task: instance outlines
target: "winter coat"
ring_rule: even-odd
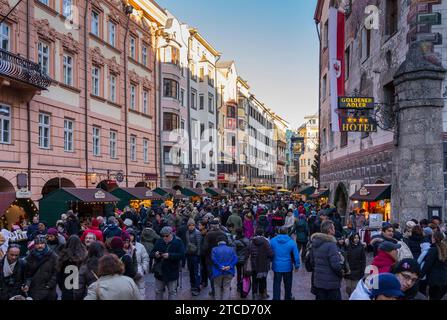
[[[246,217],[245,216],[243,224],[244,234],[247,239],[251,239],[254,235],[254,218],[251,219]]]
[[[101,277],[98,281],[93,283],[88,287],[88,291],[87,295],[83,300],[142,300],[140,292],[137,286],[134,281],[130,278],[126,276],[120,275],[110,275]]]
[[[113,224],[110,224],[104,229],[103,234],[104,241],[105,240],[115,237],[115,236],[120,237],[121,237],[122,233],[122,230],[117,225]]]
[[[250,241],[245,237],[244,237],[240,239],[236,239],[234,243],[235,245],[236,252],[238,259],[238,265],[244,265],[246,259],[247,253],[250,243]]]
[[[110,252],[118,256],[118,257],[124,265],[125,269],[123,275],[127,276],[133,279],[136,275],[138,267],[136,263],[132,257],[123,250],[125,249],[111,249]]]
[[[202,242],[202,236],[199,230],[195,229],[191,232],[192,231],[187,230],[185,235],[186,237],[185,248],[187,256],[188,255],[195,255],[200,256],[202,250],[201,246]],[[192,249],[195,245],[195,251],[192,251]],[[190,243],[193,246],[189,246]]]
[[[370,242],[370,244],[373,248],[374,252],[374,256],[376,256],[378,253],[378,248],[383,241],[388,241],[396,244],[399,242],[395,239],[393,239],[385,238],[381,233],[380,235],[374,236],[372,238]]]
[[[234,226],[234,230],[240,228],[242,228],[243,225],[242,220],[237,211],[234,211],[230,217],[227,220],[226,226],[228,226],[231,222]]]
[[[421,243],[424,242],[424,238],[421,234],[420,236],[415,235],[411,235],[407,238],[403,238],[405,239],[403,240],[407,245],[411,251],[412,255],[413,255],[414,259],[418,259],[421,253]]]
[[[80,269],[83,261],[75,261],[68,259],[61,263],[61,268],[57,274],[57,280],[59,288],[62,294],[61,300],[81,300],[83,297],[83,291],[79,285],[79,289],[67,289],[65,286],[65,282],[68,277],[72,277],[72,271],[65,270],[69,266],[74,266]]]
[[[350,243],[346,249],[346,256],[350,269],[350,274],[345,276],[346,279],[355,280],[359,280],[363,278],[366,266],[366,253],[364,244],[358,243],[357,245]]]
[[[98,260],[94,263],[87,261],[80,267],[79,272],[79,288],[82,292],[81,295],[83,299],[87,294],[88,287],[93,283],[97,281],[96,277],[98,273]]]
[[[59,255],[60,251],[64,248],[64,244],[61,244],[58,237],[57,237],[55,241],[47,241],[47,245],[49,249],[58,255]]]
[[[149,255],[145,248],[141,243],[137,242],[134,244],[137,263],[137,272],[142,276],[143,276],[148,273],[149,267]]]
[[[206,257],[209,264],[211,264],[211,252],[214,247],[218,245],[218,243],[217,239],[221,236],[225,236],[225,233],[221,230],[215,230],[211,229],[205,236],[202,248],[203,253]]]
[[[74,235],[79,235],[79,234],[81,230],[81,226],[78,218],[74,216],[70,216],[67,218],[66,227],[66,231],[69,236]]]
[[[165,243],[164,239],[160,239],[156,242],[154,247],[149,257],[155,258],[155,263],[161,263],[162,275],[155,274],[155,278],[161,281],[168,282],[176,281],[179,277],[180,265],[181,260],[183,260],[185,256],[185,249],[182,241],[178,238],[174,237],[172,241],[167,244]],[[169,253],[168,259],[156,258],[155,254],[157,251],[161,253]]]
[[[266,232],[269,225],[269,222],[266,215],[261,215],[258,217],[257,226],[261,228]]]
[[[152,250],[154,246],[156,241],[161,238],[156,232],[154,229],[145,227],[143,230],[141,236],[141,243],[146,249],[149,255]]]
[[[103,236],[103,234],[99,228],[100,227],[95,227],[93,226],[88,229],[86,229],[83,233],[81,237],[81,241],[84,242],[86,236],[90,233],[95,234],[96,238],[96,240],[102,242],[104,241]]]
[[[294,227],[294,231],[296,235],[296,241],[299,243],[303,243],[303,244],[307,243],[309,235],[309,230],[307,222],[305,219],[299,219],[295,222]]]
[[[252,239],[248,251],[251,260],[252,268],[256,273],[267,273],[270,269],[270,264],[272,259],[274,255],[272,248],[268,240],[265,237],[257,236]]]
[[[382,273],[389,273],[396,262],[396,260],[388,253],[379,249],[378,252],[377,256],[375,256],[373,260],[372,265],[377,267],[378,268],[379,274]]]
[[[299,253],[296,242],[289,236],[281,234],[270,240],[270,244],[272,248],[273,252],[273,257],[272,270],[275,272],[292,272],[294,265],[296,269],[300,267],[300,258]]]
[[[235,250],[231,247],[230,247],[225,244],[219,244],[218,246],[213,248],[211,253],[212,267],[212,272],[211,276],[213,279],[220,276],[224,275],[228,275],[235,276],[235,267],[238,261],[238,259]],[[222,267],[224,267],[229,265],[230,269],[228,270],[222,270]]]
[[[371,300],[370,296],[371,292],[370,289],[368,289],[363,278],[357,284],[357,285],[354,291],[352,292],[350,298],[349,296],[349,300]]]
[[[38,231],[38,223],[34,223],[30,225],[29,225],[26,232],[27,232],[27,236],[29,241],[33,240],[34,233],[37,231]]]
[[[56,271],[58,257],[53,251],[49,251],[40,259],[35,256],[33,251],[26,257],[25,274],[26,283],[29,288],[28,295],[32,297],[35,300],[56,300],[57,298],[56,288],[57,282],[57,269]]]
[[[4,277],[4,273],[3,270],[6,257],[4,257],[0,262],[0,300],[8,300],[12,297],[18,295],[23,295],[21,288],[25,283],[24,273],[25,267],[25,263],[23,259],[18,259],[14,267],[13,272],[9,277]]]
[[[427,276],[428,286],[447,286],[447,242],[443,241],[437,245],[433,243],[425,258],[425,263],[422,269],[422,274]]]
[[[330,290],[335,289],[340,289],[343,272],[342,258],[337,246],[335,237],[327,234],[320,233],[316,233],[311,236],[312,245],[312,249],[314,261],[313,284],[315,288]]]

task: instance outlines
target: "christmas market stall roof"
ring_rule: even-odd
[[[70,209],[70,204],[78,202],[87,204],[90,203],[115,203],[119,202],[119,199],[113,195],[101,189],[97,188],[88,189],[82,188],[60,188],[50,193],[45,197],[39,200],[39,212],[41,219],[47,222],[49,226],[55,225],[56,221],[60,219],[60,215]]]
[[[177,192],[179,191],[172,188],[162,188],[158,187],[153,190],[152,191],[157,194],[161,195],[163,197],[168,198],[172,197],[175,199],[181,199],[185,197],[180,193]]]
[[[191,197],[202,197],[208,194],[206,192],[204,189],[196,188],[182,188],[181,191],[184,196]]]
[[[330,192],[329,189],[320,189],[316,191],[314,191],[316,192],[309,196],[310,199],[316,199],[324,197],[329,197]]]
[[[349,199],[354,200],[365,202],[373,202],[381,200],[390,199],[391,197],[391,184],[371,184],[369,185],[365,185],[359,190],[354,193]]]
[[[205,191],[210,195],[213,197],[225,196],[229,193],[227,191],[216,188],[205,188]]]
[[[117,206],[121,211],[124,207],[128,206],[131,200],[145,200],[160,201],[164,199],[164,197],[156,193],[152,192],[149,188],[143,187],[136,187],[132,188],[117,188],[110,193],[120,199]]]
[[[309,196],[313,194],[315,192],[316,188],[312,186],[308,186],[310,187],[306,187],[297,192],[299,194]]]
[[[4,215],[6,212],[6,211],[10,206],[16,199],[16,193],[14,192],[0,192],[0,217]]]
[[[237,193],[237,192],[236,190],[232,190],[228,188],[223,188],[224,191],[228,194],[233,195]]]

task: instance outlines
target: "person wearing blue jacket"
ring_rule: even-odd
[[[230,290],[231,282],[235,274],[235,267],[237,263],[238,259],[235,250],[231,247],[227,245],[227,236],[220,235],[217,240],[218,242],[218,246],[214,247],[211,254],[212,266],[212,278],[214,283],[214,287],[216,291],[215,296],[216,300],[229,300],[229,294]]]
[[[270,242],[274,255],[272,265],[272,270],[274,271],[273,292],[273,300],[280,300],[281,296],[281,282],[284,281],[285,296],[285,300],[293,300],[291,291],[293,279],[293,268],[295,265],[295,271],[298,271],[300,264],[300,257],[298,248],[296,243],[288,234],[288,229],[282,226],[279,230],[279,235],[273,238]]]

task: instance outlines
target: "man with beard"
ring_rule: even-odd
[[[24,261],[19,258],[20,254],[20,246],[16,244],[11,244],[8,248],[6,255],[0,262],[0,300],[9,300],[10,298],[23,293],[22,288],[24,284],[24,268],[25,266]]]

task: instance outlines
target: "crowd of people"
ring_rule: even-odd
[[[383,223],[382,229],[365,244],[361,231],[369,224],[364,210],[355,211],[348,217],[346,226],[336,208],[309,201],[296,200],[286,195],[254,195],[247,196],[235,196],[222,199],[204,199],[198,202],[182,201],[150,207],[128,208],[111,216],[90,218],[81,223],[77,213],[70,210],[63,214],[54,227],[34,216],[30,224],[16,223],[8,230],[2,229],[0,240],[0,300],[17,299],[52,300],[145,300],[148,287],[145,276],[151,272],[156,280],[153,289],[157,300],[176,299],[183,268],[188,269],[191,295],[198,296],[206,288],[210,297],[221,300],[241,298],[281,300],[282,285],[285,300],[293,300],[292,287],[294,273],[304,266],[306,271],[311,273],[311,291],[318,300],[341,300],[343,284],[349,300],[425,299],[440,300],[447,292],[447,242],[441,220],[435,216],[430,220],[408,221],[402,231],[397,224]],[[268,294],[268,286],[272,285],[273,297]],[[268,283],[270,270],[273,274],[272,284]],[[231,290],[234,281],[237,293]],[[368,264],[369,256],[373,256],[372,262]]]

